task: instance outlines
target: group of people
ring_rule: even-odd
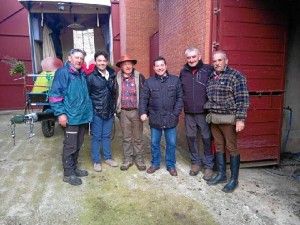
[[[166,140],[165,165],[171,176],[177,176],[176,163],[176,149],[177,127],[182,109],[184,114],[185,133],[190,155],[191,163],[190,175],[195,176],[204,168],[203,178],[210,185],[227,182],[226,171],[226,150],[229,150],[231,175],[229,181],[223,188],[223,192],[232,192],[238,185],[238,174],[240,163],[240,155],[237,145],[237,134],[244,129],[249,105],[249,95],[245,76],[238,71],[228,66],[228,59],[224,51],[217,51],[213,53],[213,67],[202,62],[200,49],[191,46],[185,52],[187,62],[181,70],[179,76],[173,75],[168,72],[165,58],[160,56],[155,59],[153,67],[155,74],[147,79],[133,67],[138,62],[127,55],[122,56],[115,65],[121,69],[117,74],[109,65],[108,54],[104,51],[97,51],[94,56],[95,68],[90,74],[85,74],[82,66],[84,62],[85,52],[79,49],[72,49],[68,57],[68,62],[61,68],[56,71],[50,93],[49,101],[60,125],[64,127],[65,135],[62,158],[64,171],[63,180],[72,185],[78,185],[82,183],[80,177],[87,176],[88,172],[77,167],[79,151],[83,144],[85,125],[91,122],[91,152],[94,169],[97,173],[101,171],[101,149],[103,153],[104,162],[113,167],[118,167],[118,163],[112,159],[110,139],[115,113],[119,119],[123,136],[122,150],[123,154],[123,160],[120,170],[127,170],[134,164],[141,170],[151,174],[160,168],[162,158],[161,153],[161,140],[163,133]],[[150,166],[147,170],[143,154],[143,123],[149,119],[151,135],[151,148],[152,158]],[[217,175],[213,178],[213,169],[215,160],[217,164]],[[202,150],[199,149],[199,137],[201,137],[202,145]],[[212,150],[212,140],[216,150],[216,155]]]

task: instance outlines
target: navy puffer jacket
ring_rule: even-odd
[[[185,64],[183,68],[180,72],[180,79],[182,84],[183,92],[184,112],[193,114],[198,113],[205,113],[204,105],[207,101],[206,88],[209,77],[213,70],[212,66],[205,64],[200,60],[195,68],[191,68],[188,64]]]
[[[139,104],[140,115],[146,114],[149,115],[149,123],[151,128],[163,129],[168,128],[172,128],[176,127],[179,121],[179,116],[181,112],[183,107],[183,103],[182,98],[183,94],[180,80],[177,76],[173,75],[167,73],[167,75],[163,77],[156,74],[145,81],[140,97],[140,106]]]
[[[94,110],[94,114],[102,118],[103,119],[108,119],[112,117],[114,115],[115,109],[116,103],[115,105],[116,100],[115,99],[116,95],[115,86],[115,75],[114,70],[108,67],[107,66],[107,70],[109,73],[109,78],[107,81],[104,76],[101,75],[96,66],[94,70],[92,73],[88,74],[87,79],[88,88],[90,97],[92,101]]]

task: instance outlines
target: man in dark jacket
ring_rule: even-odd
[[[82,49],[72,49],[69,54],[68,61],[65,66],[62,67],[56,71],[51,89],[49,95],[49,101],[50,105],[58,119],[59,124],[64,128],[65,136],[62,157],[64,172],[64,176],[63,181],[67,182],[72,185],[80,185],[82,182],[79,177],[87,176],[88,172],[85,170],[81,170],[77,168],[77,162],[79,154],[79,151],[83,144],[86,124],[92,121],[92,103],[88,93],[87,85],[84,71],[82,69],[82,65],[84,61],[85,53]]]
[[[91,125],[91,132],[92,136],[91,145],[91,153],[94,167],[94,171],[101,172],[102,170],[100,162],[101,160],[101,156],[100,152],[102,143],[103,154],[104,162],[113,167],[117,167],[118,165],[112,158],[110,137],[114,120],[115,104],[115,98],[116,94],[115,89],[115,75],[114,70],[108,67],[108,54],[104,51],[97,51],[94,56],[95,63],[95,67],[92,73],[88,74],[87,79],[89,94],[91,99],[93,103],[93,119]]]
[[[183,95],[185,118],[185,131],[190,154],[192,166],[189,174],[192,176],[196,176],[199,172],[202,166],[205,168],[203,179],[208,180],[212,178],[212,169],[214,165],[213,161],[214,157],[211,148],[211,136],[209,124],[205,121],[206,113],[204,105],[207,100],[206,91],[206,86],[209,76],[213,70],[211,66],[204,64],[201,59],[201,55],[199,49],[194,47],[186,49],[185,53],[187,61],[180,73],[180,79],[182,83],[183,91]],[[199,155],[198,131],[201,131],[203,146],[203,153]]]
[[[166,167],[171,176],[177,176],[177,172],[175,167],[176,159],[175,151],[176,149],[176,127],[179,121],[179,116],[183,107],[181,82],[177,76],[168,73],[165,59],[163,57],[159,57],[154,60],[154,67],[155,75],[146,80],[140,96],[140,117],[143,122],[149,117],[149,122],[151,130],[151,147],[152,157],[151,166],[147,169],[147,173],[153,173],[159,169],[161,161],[161,152],[160,145],[162,132],[164,132],[166,143],[166,153],[165,157],[166,161]]]

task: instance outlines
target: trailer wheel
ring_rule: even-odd
[[[52,137],[54,134],[55,125],[55,121],[51,120],[44,120],[46,121],[42,121],[42,131],[44,136],[47,137]]]
[[[48,119],[50,120],[45,120],[41,122],[42,130],[43,135],[46,137],[52,137],[54,135],[55,125],[55,119]],[[44,112],[50,109],[49,105],[46,105],[44,106],[42,111]]]

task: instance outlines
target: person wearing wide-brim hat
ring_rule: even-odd
[[[117,94],[116,99],[117,100],[116,107],[116,111],[117,115],[120,120],[121,128],[123,136],[123,141],[122,148],[124,159],[123,157],[123,162],[120,168],[122,170],[128,170],[130,166],[132,166],[134,161],[139,170],[146,170],[146,166],[144,161],[143,152],[143,122],[140,120],[138,108],[139,108],[139,97],[143,84],[146,78],[133,67],[137,63],[137,59],[133,59],[127,55],[123,55],[115,65],[121,69],[117,74],[116,90]]]
[[[133,65],[137,64],[137,60],[133,59],[132,59],[127,55],[123,55],[116,64],[117,67],[121,68],[121,64],[124,62],[128,62],[127,61],[132,63]]]

